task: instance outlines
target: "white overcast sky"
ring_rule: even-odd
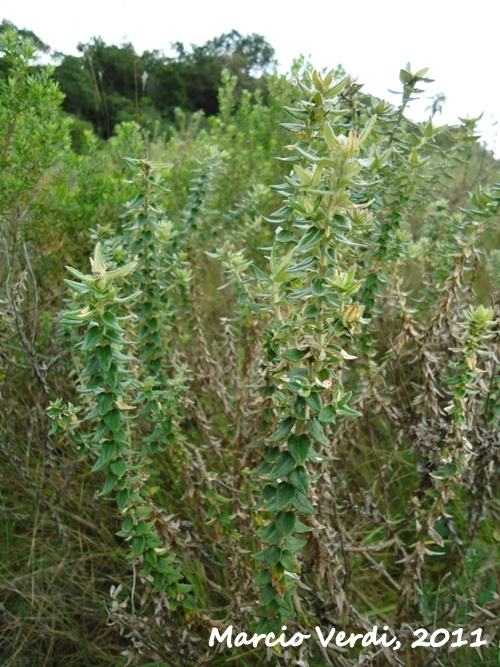
[[[2,0],[0,17],[32,30],[53,49],[75,55],[77,42],[85,42],[94,36],[100,36],[108,43],[120,44],[130,40],[139,54],[145,50],[162,49],[168,54],[171,43],[178,41],[199,45],[216,36],[236,28],[241,34],[259,33],[266,37],[275,49],[280,71],[288,71],[294,58],[304,53],[316,68],[333,67],[340,63],[365,86],[366,91],[393,102],[397,99],[387,91],[400,89],[398,71],[410,60],[413,71],[429,66],[429,77],[435,79],[411,115],[419,119],[430,102],[426,97],[441,92],[448,98],[441,117],[443,122],[457,122],[457,116],[475,116],[484,113],[480,126],[485,141],[499,156],[500,86],[500,2],[496,0],[406,0],[287,0],[232,0],[82,0],[75,2],[56,0]]]

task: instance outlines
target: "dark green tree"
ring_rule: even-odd
[[[99,36],[77,46],[82,56],[63,56],[54,74],[66,97],[64,109],[82,119],[92,123],[101,136],[109,137],[117,123],[132,120],[145,124],[149,120],[160,118],[166,121],[172,120],[175,108],[196,111],[201,110],[208,116],[218,113],[218,92],[221,85],[222,70],[226,69],[237,78],[237,100],[244,89],[252,91],[265,88],[265,75],[275,63],[274,50],[263,36],[255,34],[244,36],[234,30],[211,40],[201,46],[192,45],[188,50],[180,41],[172,45],[176,56],[168,57],[159,51],[146,51],[139,57],[132,44],[108,45]]]
[[[150,102],[155,109],[166,119],[172,119],[175,107],[186,109],[190,107],[185,84],[178,62],[165,56],[161,51],[154,51],[145,51],[142,55],[140,61],[141,73],[139,83],[139,95],[143,104]]]
[[[186,91],[192,110],[202,109],[208,116],[218,113],[218,90],[220,86],[222,70],[226,69],[238,78],[237,91],[240,95],[243,89],[254,91],[263,87],[265,73],[276,64],[274,49],[263,36],[255,34],[244,36],[235,30],[208,41],[202,46],[192,46],[191,51],[187,51],[182,43],[178,42],[173,45],[178,54],[176,60],[180,67],[186,86]]]
[[[66,96],[63,105],[64,110],[79,117],[90,121],[95,124],[99,123],[101,119],[101,108],[100,94],[93,81],[92,74],[81,57],[66,55],[60,64],[55,70],[54,77],[59,83]]]

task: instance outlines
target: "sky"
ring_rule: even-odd
[[[54,50],[77,55],[76,45],[99,35],[109,44],[132,43],[139,54],[146,50],[160,49],[169,55],[171,43],[198,44],[235,29],[242,34],[258,33],[264,36],[275,49],[280,71],[288,72],[294,59],[303,54],[317,69],[334,67],[339,63],[372,94],[395,103],[399,100],[387,90],[400,90],[399,71],[409,60],[413,72],[425,67],[429,68],[428,76],[434,80],[411,108],[410,115],[416,119],[424,119],[432,95],[443,92],[446,97],[442,115],[435,118],[437,123],[456,123],[458,117],[475,117],[483,113],[479,126],[484,141],[500,158],[500,50],[499,46],[500,4],[497,0],[477,0],[467,3],[454,0],[398,0],[288,0],[251,0],[244,2],[221,0],[83,0],[77,3],[57,0],[2,0],[0,17],[33,31]]]

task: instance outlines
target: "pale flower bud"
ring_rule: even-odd
[[[343,151],[348,155],[353,155],[358,152],[358,141],[355,132],[351,129],[349,132],[346,145]]]
[[[477,363],[477,359],[475,357],[469,356],[465,358],[465,361],[469,369],[469,370],[474,371],[476,368]]]

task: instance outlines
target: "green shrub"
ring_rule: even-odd
[[[6,665],[165,664],[286,664],[407,664],[478,665],[495,663],[494,643],[474,648],[411,650],[414,629],[482,630],[491,639],[498,594],[495,471],[498,464],[499,383],[497,366],[498,314],[492,304],[498,270],[496,245],[500,197],[498,162],[476,142],[474,120],[452,127],[409,121],[405,109],[426,79],[426,71],[401,70],[402,100],[398,108],[364,93],[355,80],[297,65],[298,84],[277,75],[267,80],[267,97],[243,92],[236,106],[236,80],[225,73],[219,97],[220,115],[209,120],[181,115],[167,142],[145,137],[135,123],[122,123],[107,143],[84,130],[77,154],[71,148],[69,125],[63,120],[61,95],[46,70],[30,71],[31,46],[7,30],[0,44],[12,64],[10,79],[1,83],[2,169],[0,193],[2,256],[0,295],[0,437],[4,550],[0,583],[5,600],[0,631]],[[211,631],[232,625],[240,632],[278,632],[285,623],[292,632],[334,627],[363,633],[386,624],[404,644],[400,651],[348,647],[343,654],[312,639],[295,649],[238,648],[233,655],[207,645]]]

